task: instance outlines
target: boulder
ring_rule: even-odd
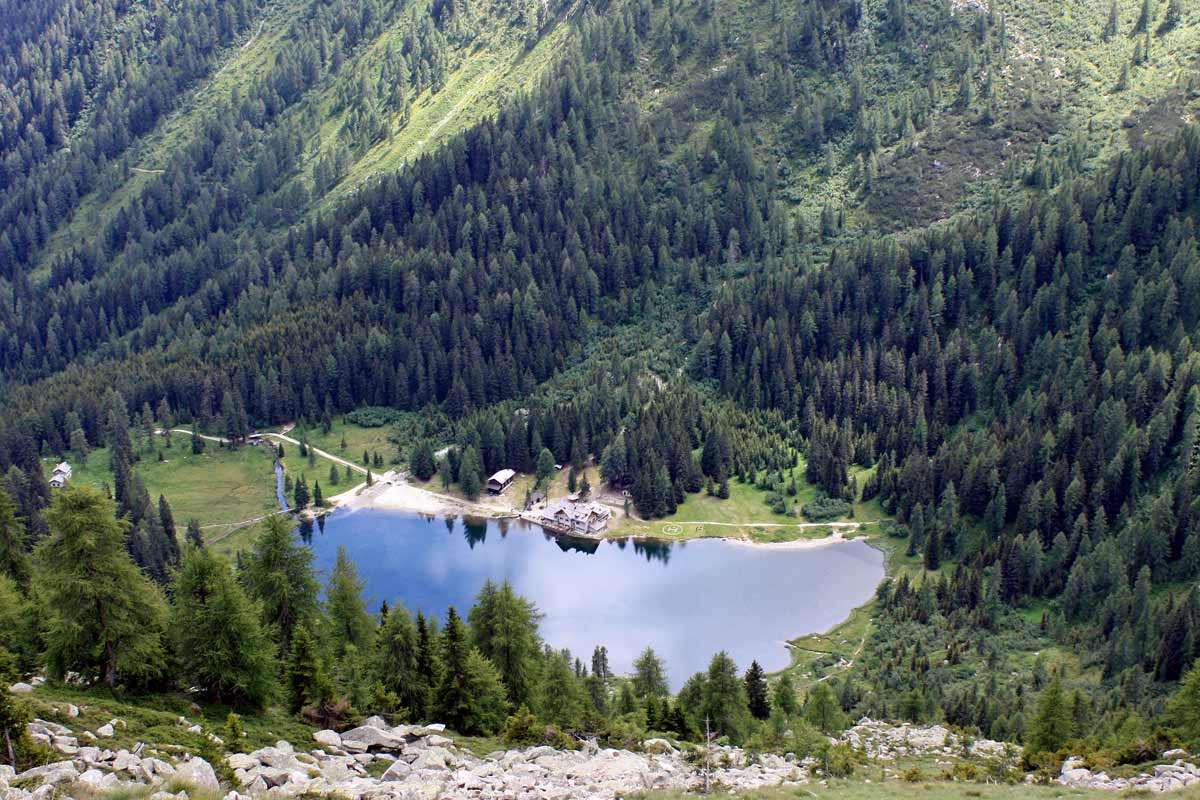
[[[326,729],[315,732],[313,735],[314,740],[319,744],[326,747],[342,748],[342,737],[334,731]]]
[[[406,779],[412,772],[412,768],[405,762],[401,761],[397,761],[390,766],[383,774],[380,779],[383,782],[402,781]]]
[[[277,746],[263,748],[250,754],[264,765],[278,769],[303,771],[304,767],[297,759],[289,744],[286,750]]]
[[[234,770],[248,770],[260,766],[260,760],[252,754],[236,753],[227,757],[226,761],[230,768]]]
[[[220,785],[213,768],[207,761],[198,757],[194,757],[189,760],[178,764],[176,768],[177,777],[199,788],[211,791],[219,791]]]
[[[342,747],[349,750],[364,751],[372,748],[385,749],[399,749],[404,745],[404,740],[395,736],[388,730],[369,725],[364,725],[341,734]]]
[[[107,723],[97,728],[95,734],[101,737],[108,738],[115,736],[115,730],[112,723]]]
[[[23,682],[18,682],[11,685],[9,689],[10,693],[23,694],[33,693],[34,688],[31,684]]]
[[[44,733],[51,736],[68,736],[72,733],[71,729],[59,724],[38,718],[35,718],[32,722],[28,723],[27,730],[31,733]]]
[[[80,713],[79,709],[76,705],[72,704],[67,705],[66,713],[68,717],[73,719],[77,717]]]
[[[92,791],[104,791],[109,790],[115,787],[119,781],[118,777],[114,774],[109,772],[103,772],[92,767],[77,778],[76,782],[85,786]]]
[[[362,725],[364,727],[371,727],[383,730],[390,730],[391,726],[381,717],[377,715],[373,715],[363,720]]]
[[[647,753],[656,754],[673,754],[677,752],[676,748],[666,739],[658,738],[652,738],[643,742],[643,748]]]

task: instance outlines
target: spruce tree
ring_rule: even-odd
[[[439,716],[454,729],[470,735],[487,735],[496,731],[508,713],[505,688],[495,667],[470,643],[466,626],[453,607],[448,610],[446,626],[442,633],[442,647],[443,667],[436,705]]]
[[[185,537],[186,542],[196,547],[204,547],[204,543],[202,534],[202,530],[198,519],[192,518],[188,520]]]
[[[286,678],[289,706],[292,713],[298,713],[307,706],[316,709],[327,703],[332,697],[332,684],[321,662],[314,639],[306,626],[300,626],[295,630],[288,660]]]
[[[467,498],[474,499],[479,495],[483,487],[481,476],[483,470],[479,452],[474,445],[469,445],[464,450],[459,467],[458,475],[460,488]]]
[[[116,519],[114,503],[90,487],[68,487],[57,494],[45,517],[50,533],[38,543],[34,557],[34,583],[44,604],[42,615],[47,664],[52,675],[62,677],[68,670],[99,677],[109,688],[121,681],[139,681],[158,677],[165,665],[164,633],[167,607],[160,593],[137,568],[125,548],[125,524]]]
[[[755,659],[751,664],[744,677],[748,706],[751,713],[756,719],[763,720],[767,719],[770,713],[770,703],[768,695],[768,689],[763,670]]]
[[[413,720],[426,720],[429,716],[432,687],[427,676],[422,674],[420,640],[417,627],[403,605],[398,604],[389,610],[378,630],[375,671],[386,690],[394,693]]]
[[[227,561],[205,550],[189,546],[175,581],[170,628],[174,650],[184,678],[191,685],[199,686],[208,697],[218,703],[245,703],[261,708],[270,700],[275,689],[277,668],[272,649],[261,622],[261,611],[235,579]]]

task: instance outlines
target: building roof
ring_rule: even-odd
[[[511,469],[502,469],[494,474],[489,478],[489,482],[505,483],[512,480],[517,473]]]
[[[68,463],[64,461],[57,464],[54,469],[54,473],[60,473],[58,472],[68,473],[72,472],[72,468]]]

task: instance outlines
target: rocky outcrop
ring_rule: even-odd
[[[301,795],[334,795],[352,800],[575,800],[610,800],[649,790],[696,790],[704,783],[696,757],[665,738],[645,740],[640,752],[601,748],[591,741],[574,751],[544,746],[493,752],[482,758],[458,747],[441,726],[390,725],[374,716],[360,726],[340,734],[326,729],[312,734],[316,747],[306,752],[285,741],[247,753],[229,753],[224,760],[236,783],[224,800],[295,797]],[[48,800],[85,793],[106,794],[140,785],[153,786],[152,800],[176,798],[161,791],[171,778],[211,792],[222,790],[213,764],[191,754],[170,762],[139,744],[133,751],[81,744],[74,733],[63,725],[39,719],[27,725],[30,736],[66,758],[18,774],[0,765],[0,800]],[[900,757],[931,756],[949,763],[952,758],[1015,758],[1013,747],[988,740],[968,741],[942,726],[893,725],[865,719],[843,733],[841,740],[875,760],[886,762]],[[715,787],[734,793],[762,787],[806,783],[814,764],[772,754],[753,756],[736,747],[713,747],[711,781]],[[1179,757],[1173,763],[1156,766],[1152,773],[1118,779],[1085,768],[1080,759],[1067,759],[1056,781],[1068,787],[1163,792],[1200,782],[1200,769]],[[1167,757],[1187,755],[1176,750]],[[113,729],[124,724],[114,719]]]
[[[843,733],[841,740],[860,750],[870,758],[883,761],[891,761],[899,757],[922,756],[975,756],[985,758],[999,758],[1018,754],[1020,749],[1006,743],[985,739],[980,739],[967,742],[951,730],[940,725],[922,726],[905,723],[897,725],[863,718],[854,726]]]
[[[1200,782],[1200,770],[1192,763],[1178,757],[1172,764],[1156,765],[1151,773],[1144,773],[1131,777],[1110,777],[1104,772],[1095,772],[1084,767],[1082,758],[1072,757],[1064,761],[1057,782],[1065,786],[1075,788],[1146,791],[1158,793],[1176,790]],[[1178,751],[1171,751],[1171,755],[1183,755]]]
[[[671,742],[661,739],[648,741],[644,752],[598,748],[593,742],[577,750],[560,750],[545,746],[494,752],[482,758],[457,747],[441,726],[391,726],[376,716],[347,732],[317,731],[313,737],[318,747],[304,753],[285,740],[249,753],[232,753],[225,759],[238,785],[225,800],[259,796],[333,795],[369,800],[454,798],[565,800],[570,797],[608,800],[651,789],[694,789],[702,784],[702,773]],[[38,719],[28,727],[35,739],[72,758],[6,777],[0,773],[0,800],[44,800],[52,793],[73,797],[72,787],[101,794],[138,784],[159,785],[173,777],[210,792],[220,788],[214,767],[199,757],[185,757],[174,764],[143,753],[143,748],[111,750],[79,743],[67,727]],[[739,748],[715,747],[711,781],[732,791],[807,781],[808,767],[792,759],[770,755],[752,759]]]

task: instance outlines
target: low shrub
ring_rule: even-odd
[[[379,406],[366,406],[349,412],[344,416],[347,422],[358,426],[368,428],[381,427],[399,422],[404,413],[394,408]]]
[[[814,522],[828,521],[842,517],[849,516],[852,510],[850,503],[840,499],[826,497],[817,499],[805,504],[802,508],[802,513],[805,518]]]

